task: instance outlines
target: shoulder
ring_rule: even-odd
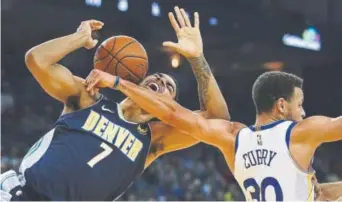
[[[331,118],[323,116],[313,116],[296,123],[296,124],[293,128],[291,134],[291,141],[297,142],[299,143],[303,143],[315,146],[319,145],[321,141],[320,140],[324,139],[325,134],[330,130],[329,125],[330,120],[331,122]]]
[[[334,118],[323,116],[313,116],[299,122],[293,129],[293,135],[297,141],[310,142],[312,142],[316,144],[320,144],[324,142],[336,141],[341,139],[342,120],[342,116],[340,117]]]
[[[325,126],[326,123],[330,120],[328,117],[320,116],[313,116],[296,123],[292,130],[293,135],[298,136],[302,135],[303,134],[313,134],[320,131],[324,130]],[[305,138],[307,138],[306,136]]]
[[[239,122],[231,122],[232,126],[232,131],[233,135],[237,136],[240,131],[245,128],[249,128],[244,124]]]
[[[238,122],[222,120],[221,124],[222,126],[223,131],[221,132],[224,132],[234,138],[238,135],[241,130],[245,128],[248,128],[245,124]]]

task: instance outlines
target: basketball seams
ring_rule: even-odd
[[[119,62],[116,58],[116,57],[122,50],[130,45],[136,41],[132,41],[128,43],[122,47],[117,51],[115,55],[112,55],[111,51],[113,51],[113,47],[109,53],[108,50],[104,48],[104,50],[108,52],[108,54],[112,56],[112,60],[108,63],[110,64],[107,64],[106,69],[105,67],[103,71],[106,71],[109,66],[113,60],[114,59],[118,61]],[[114,68],[115,71],[115,75],[117,75],[117,69],[116,71],[117,63],[115,67],[114,66],[115,70]]]
[[[107,72],[108,70],[116,75],[122,74],[123,77],[136,82],[139,82],[146,76],[148,68],[148,61],[146,52],[141,44],[137,41],[132,38],[122,41],[121,37],[113,37],[113,42],[108,42],[113,44],[109,51],[109,44],[105,44],[105,42],[100,46],[98,51],[102,54],[107,56],[94,60],[95,67],[100,69],[103,71]],[[139,69],[132,69],[135,65]],[[133,46],[129,47],[131,44],[135,44]],[[140,48],[136,46],[136,45],[140,45]],[[119,39],[121,41],[115,41]],[[135,52],[136,49],[139,52]],[[123,52],[125,54],[119,54]],[[138,56],[134,55],[138,53]],[[120,58],[116,57],[120,56]]]
[[[123,57],[119,60],[122,60],[126,58],[137,58],[142,59],[147,61],[148,59],[144,57],[132,55],[127,55]]]
[[[115,67],[117,70],[117,65],[120,64],[121,64],[124,69],[126,69],[126,71],[127,71],[137,78],[138,78],[138,82],[139,80],[140,82],[141,78],[129,69],[124,63],[120,62],[122,60],[118,61],[116,67]],[[116,74],[117,76],[117,71]]]
[[[133,72],[123,63],[120,61],[124,59],[124,58],[128,58],[131,57],[143,59],[147,61],[147,59],[143,57],[130,55],[122,57],[120,60],[117,60],[116,56],[125,48],[134,43],[136,43],[136,41],[132,40],[132,41],[128,43],[122,47],[117,51],[115,55],[111,54],[107,49],[103,48],[108,54],[112,56],[112,58],[110,62],[108,63],[106,67],[103,71],[106,71],[110,64],[111,64],[114,58],[117,62],[117,63],[114,68],[115,74],[116,75],[118,75],[117,70],[118,63],[119,64],[121,64],[124,69],[128,72],[134,76],[135,76],[140,82],[141,78]]]
[[[128,72],[132,74],[134,77],[138,78],[139,82],[141,79],[141,78],[129,69],[125,64],[120,61],[122,60],[117,60],[114,56],[113,59],[115,59],[117,62],[114,68],[115,72],[115,73],[113,74],[118,75],[117,69],[118,64],[121,64],[124,69]]]
[[[111,52],[114,48],[116,44],[116,38],[115,36],[113,43],[113,45],[110,51],[108,52],[108,50],[102,45],[99,47],[104,50],[105,50],[108,54],[112,56],[111,53]],[[106,58],[107,57],[109,56],[107,55],[104,57],[94,61],[94,64]]]
[[[117,51],[115,55],[112,55],[110,51],[109,53],[108,50],[104,48],[103,49],[108,52],[108,54],[112,56],[112,60],[107,64],[103,71],[106,71],[110,64],[113,60],[114,58],[119,62],[115,57],[119,54],[122,50],[130,45],[135,42],[133,39],[132,41],[128,43],[122,47]],[[117,69],[116,71],[117,63],[115,67],[114,66],[115,70],[115,74],[117,75]],[[112,48],[111,52],[113,50]]]
[[[108,54],[104,56],[104,57],[96,59],[94,62],[94,64],[105,59],[107,56],[108,58]],[[102,47],[101,45],[97,51],[101,51],[101,49],[104,49],[103,45]]]
[[[116,55],[112,55],[110,52],[109,54],[113,56],[114,57],[115,57],[124,49],[130,45],[136,42],[137,41],[132,40],[132,41],[128,43],[119,49],[115,54]]]
[[[115,59],[112,55],[112,59],[111,59],[103,70],[104,71],[106,71],[109,66],[113,60],[114,59]]]

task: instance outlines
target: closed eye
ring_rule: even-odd
[[[174,90],[173,86],[169,85],[167,85],[167,87],[170,92],[174,92]]]

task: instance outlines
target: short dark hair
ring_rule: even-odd
[[[283,98],[288,101],[292,98],[294,91],[295,87],[302,88],[303,83],[303,79],[293,74],[282,72],[273,71],[264,73],[257,78],[253,85],[252,92],[252,96],[253,100],[256,110],[257,114],[265,112],[269,112],[273,109],[274,104],[279,98]]]

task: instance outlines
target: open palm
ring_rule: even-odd
[[[178,39],[178,43],[168,41],[163,43],[164,46],[168,47],[181,54],[186,58],[199,57],[203,52],[203,45],[201,35],[199,28],[199,16],[197,12],[194,15],[194,26],[192,26],[190,21],[184,9],[180,9],[177,7],[175,7],[175,11],[177,18],[177,20],[172,12],[169,13],[169,19],[176,33]]]

